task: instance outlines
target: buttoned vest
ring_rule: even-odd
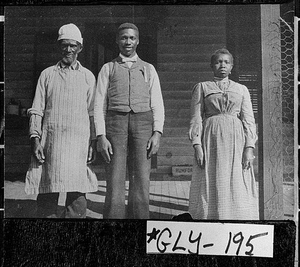
[[[150,67],[148,63],[143,61],[138,58],[129,69],[125,63],[121,63],[122,59],[119,57],[109,63],[110,69],[109,85],[107,95],[108,93],[108,110],[118,111],[123,112],[130,112],[131,110],[136,113],[150,111]]]

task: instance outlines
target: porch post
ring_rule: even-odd
[[[263,217],[260,219],[271,220],[278,220],[283,219],[283,168],[282,145],[282,97],[281,74],[281,47],[280,24],[279,18],[280,16],[280,5],[261,5],[261,29],[262,73],[262,133],[259,138],[262,138],[262,166],[261,170],[263,175],[262,176],[260,195],[260,208],[263,212]]]

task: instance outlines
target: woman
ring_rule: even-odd
[[[194,219],[242,220],[254,220],[259,219],[258,210],[258,194],[253,169],[253,152],[257,138],[255,122],[249,92],[246,87],[231,80],[228,77],[233,67],[233,57],[227,49],[219,49],[211,56],[211,65],[214,75],[213,81],[202,82],[195,85],[192,92],[191,117],[189,136],[195,151],[194,165],[190,193],[189,211]]]

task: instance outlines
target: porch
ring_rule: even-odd
[[[172,217],[183,213],[188,212],[188,203],[190,184],[190,177],[174,177],[166,175],[168,176],[160,177],[163,179],[152,178],[150,182],[150,213],[151,219],[160,219],[165,220],[172,219]],[[34,211],[36,195],[26,195],[24,191],[24,182],[18,181],[5,181],[4,189],[5,195],[5,218],[34,218]],[[96,192],[87,194],[88,204],[87,218],[92,219],[103,219],[103,213],[104,201],[106,190],[106,182],[102,180],[98,182],[98,191]],[[293,219],[293,202],[293,186],[287,185],[283,186],[284,194],[284,219]],[[59,205],[62,209],[65,199],[65,194],[61,194],[59,200]],[[128,191],[128,180],[126,183],[126,201],[127,203]]]
[[[151,210],[157,218],[172,217],[173,208],[177,213],[177,206],[186,210],[188,196],[179,195],[179,179],[170,180],[171,166],[184,166],[192,162],[193,152],[187,137],[191,86],[197,82],[210,79],[210,55],[216,48],[227,47],[235,56],[235,65],[231,78],[247,86],[251,94],[259,135],[256,154],[256,176],[260,185],[260,207],[264,214],[264,219],[270,220],[293,219],[294,199],[297,183],[296,170],[294,166],[294,141],[296,137],[294,129],[294,105],[293,16],[292,3],[287,5],[263,5],[259,6],[225,5],[167,6],[157,8],[156,6],[126,6],[68,7],[11,7],[6,9],[5,60],[6,73],[5,88],[5,104],[13,98],[19,101],[23,108],[30,108],[37,78],[41,70],[57,62],[57,56],[53,47],[53,40],[56,40],[57,30],[64,23],[72,21],[82,29],[85,40],[85,48],[80,56],[80,62],[97,74],[102,65],[116,56],[114,34],[116,25],[125,21],[134,21],[141,29],[141,38],[138,52],[141,57],[155,66],[160,78],[166,113],[164,132],[159,152],[153,164],[162,177],[152,181],[151,202]],[[5,137],[5,179],[9,181],[23,181],[30,159],[30,147],[28,137],[28,118],[20,116],[6,114]],[[94,212],[89,217],[101,217],[106,184],[99,184],[99,192],[90,195],[89,209]],[[20,202],[20,209],[12,212],[12,217],[20,215],[24,201],[16,194],[11,198],[7,198],[7,217],[10,217],[10,202]],[[186,199],[184,204],[172,203],[182,198]],[[170,211],[166,214],[163,208],[167,207]]]

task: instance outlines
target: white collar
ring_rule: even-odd
[[[124,62],[128,62],[128,61],[132,62],[136,62],[138,58],[138,56],[136,53],[134,56],[130,57],[126,57],[120,53],[119,55],[121,58],[123,63]]]

